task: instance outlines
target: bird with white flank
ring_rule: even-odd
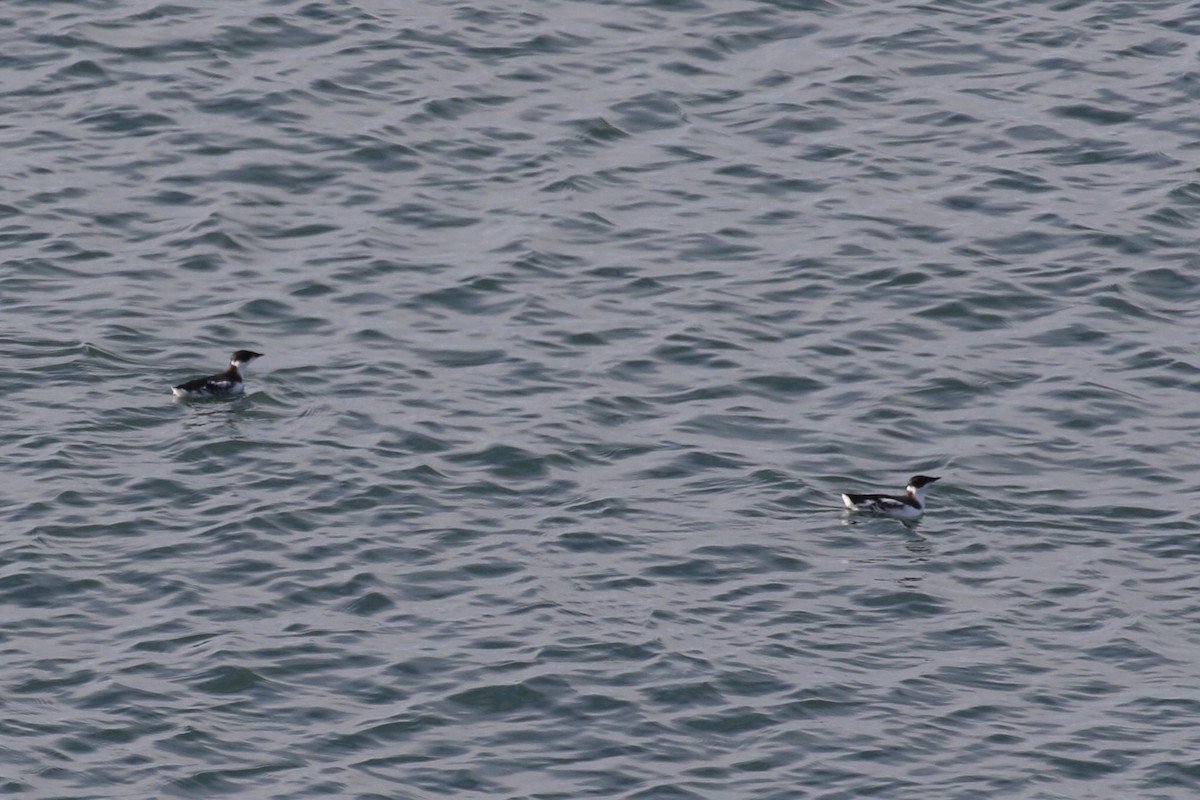
[[[941,478],[921,475],[916,475],[909,479],[905,495],[861,494],[843,493],[841,497],[845,506],[852,511],[877,513],[893,517],[909,519],[921,516],[925,509],[925,493],[928,486]]]
[[[263,354],[247,350],[238,350],[231,355],[229,368],[222,373],[190,380],[172,388],[173,395],[178,398],[201,398],[230,396],[242,393],[244,389],[242,374],[240,370],[255,359],[260,358]]]

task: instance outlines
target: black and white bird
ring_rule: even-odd
[[[905,495],[861,494],[842,493],[841,497],[845,506],[852,511],[872,512],[898,518],[914,518],[922,515],[925,509],[925,493],[928,486],[941,478],[921,475],[916,475],[909,479]]]
[[[255,359],[260,358],[263,354],[247,350],[238,350],[231,355],[229,368],[224,372],[209,376],[193,379],[172,388],[172,392],[176,398],[196,398],[230,396],[244,392],[243,378],[240,370]]]

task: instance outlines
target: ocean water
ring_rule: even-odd
[[[0,796],[27,798],[764,798],[1193,798],[1199,793],[1200,473],[1198,9],[1170,2],[538,2],[63,2],[8,2],[0,29],[0,187]],[[919,523],[843,515],[839,491],[897,490],[916,472],[942,476]],[[242,346],[260,351],[241,399],[175,403],[169,386],[220,368]]]

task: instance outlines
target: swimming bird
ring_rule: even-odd
[[[230,367],[224,372],[209,376],[193,379],[174,387],[172,391],[175,397],[180,398],[215,397],[236,395],[244,391],[243,380],[240,370],[255,359],[260,358],[263,354],[247,350],[239,350],[231,354]]]
[[[921,475],[911,477],[906,487],[906,494],[897,496],[878,494],[855,494],[845,493],[841,495],[844,505],[851,510],[877,513],[898,518],[914,518],[920,516],[925,511],[925,493],[928,486],[941,478]]]

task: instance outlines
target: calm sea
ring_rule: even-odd
[[[705,0],[491,2],[11,0],[0,17],[0,796],[27,798],[251,798],[736,800],[1194,798],[1200,795],[1200,246],[1200,9],[1176,2],[860,2]],[[845,517],[837,508],[839,491],[899,490],[912,473],[942,475],[920,523]],[[222,368],[235,348],[260,350],[242,399],[177,404],[169,386]]]

